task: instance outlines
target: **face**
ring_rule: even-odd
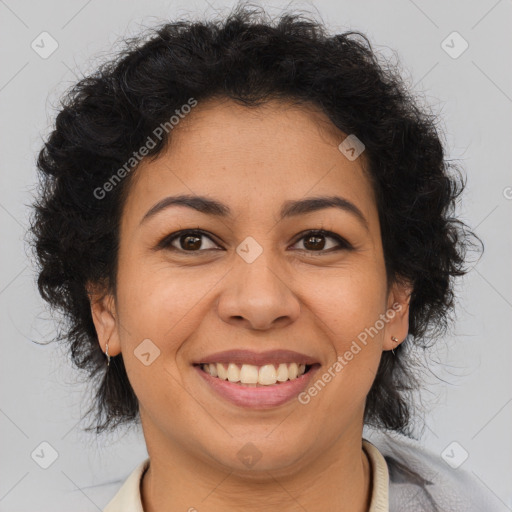
[[[95,303],[92,312],[103,352],[108,340],[110,356],[122,353],[129,379],[138,398],[143,429],[149,452],[183,453],[207,465],[245,471],[248,457],[260,457],[257,469],[283,471],[324,458],[341,439],[360,440],[366,394],[372,385],[383,350],[393,349],[392,335],[402,342],[408,331],[408,291],[387,283],[378,215],[373,190],[363,168],[363,155],[350,161],[337,147],[345,138],[320,111],[273,101],[253,110],[218,98],[198,105],[174,130],[168,148],[155,161],[142,162],[133,178],[121,219],[116,298]],[[187,195],[193,204],[174,203],[168,198]],[[338,197],[328,205],[310,199]],[[228,379],[224,381],[216,363],[222,364]],[[216,202],[206,206],[198,198]]]

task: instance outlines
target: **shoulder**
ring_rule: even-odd
[[[380,431],[369,431],[364,437],[369,441],[380,451],[387,463],[389,474],[389,512],[402,512],[414,510],[415,512],[492,512],[500,510],[498,501],[484,485],[469,472],[461,468],[453,469],[441,458],[440,454],[436,454],[423,447],[420,442],[411,439],[399,434]]]

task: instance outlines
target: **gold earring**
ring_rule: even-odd
[[[105,352],[107,359],[107,366],[109,366],[110,362],[110,355],[108,353],[108,341],[106,344],[106,348]]]
[[[399,340],[394,336],[392,336],[391,339],[394,343],[397,343]],[[395,355],[394,351],[394,347],[391,351],[392,351],[393,356]]]

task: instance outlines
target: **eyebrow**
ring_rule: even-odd
[[[354,216],[362,223],[367,231],[369,228],[368,222],[361,211],[354,203],[340,196],[322,196],[296,200],[289,200],[284,202],[280,212],[280,220],[310,213],[329,208],[337,208],[343,211],[350,213]],[[184,206],[195,210],[205,214],[222,218],[227,218],[233,216],[231,209],[226,205],[216,200],[202,196],[192,195],[178,195],[165,197],[149,209],[141,220],[140,224],[142,224],[152,217],[163,210],[173,206]]]

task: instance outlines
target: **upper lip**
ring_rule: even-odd
[[[288,350],[274,350],[262,352],[256,352],[249,350],[227,350],[229,351],[218,352],[204,357],[194,363],[195,364],[220,363],[249,364],[257,366],[262,366],[268,364],[292,363],[294,362],[299,364],[312,365],[319,362],[308,355]]]

